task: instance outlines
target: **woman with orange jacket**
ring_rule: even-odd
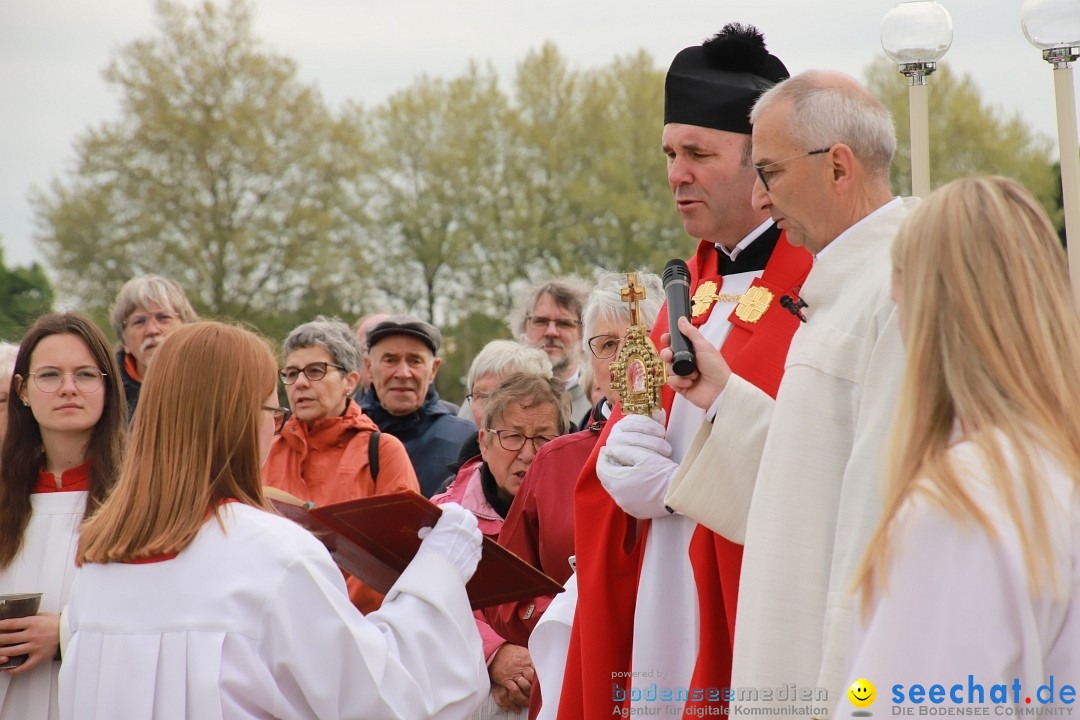
[[[285,366],[279,373],[291,406],[291,417],[281,408],[279,426],[263,470],[264,482],[304,501],[325,505],[376,495],[410,490],[419,492],[418,480],[403,445],[395,437],[379,432],[374,422],[364,415],[351,396],[359,380],[362,352],[358,341],[347,325],[339,320],[321,316],[294,329],[285,340],[283,351]],[[377,609],[383,596],[347,574],[346,581],[352,603],[364,614]]]

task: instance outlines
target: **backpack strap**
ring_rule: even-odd
[[[379,470],[379,443],[380,431],[373,431],[369,437],[369,466],[373,483],[374,484],[377,478]]]

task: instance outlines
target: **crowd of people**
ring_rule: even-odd
[[[637,270],[645,294],[632,315],[625,269],[535,283],[507,322],[511,338],[491,342],[473,358],[461,407],[443,400],[434,387],[444,345],[440,329],[416,316],[374,313],[349,324],[320,316],[291,330],[276,358],[265,339],[234,325],[200,320],[178,283],[152,274],[132,279],[121,288],[111,313],[115,343],[77,311],[45,314],[16,344],[0,344],[0,595],[41,594],[37,614],[0,620],[0,720],[95,718],[539,718],[578,720],[637,714],[820,717],[923,702],[912,687],[944,686],[936,705],[982,704],[951,683],[1037,687],[1080,682],[1080,367],[1080,322],[1061,245],[1044,209],[1016,182],[997,177],[954,180],[920,201],[893,196],[887,176],[896,146],[893,122],[880,102],[853,78],[835,71],[789,72],[755,28],[736,24],[675,56],[667,73],[661,145],[675,207],[696,248],[689,259],[691,316],[669,318],[659,275]],[[385,595],[335,566],[322,542],[273,510],[266,487],[318,506],[401,491],[419,493],[443,508],[407,569]],[[565,586],[564,592],[473,609],[465,587],[477,567],[486,535]],[[610,374],[634,317],[650,334],[669,375],[652,414],[624,414]],[[671,372],[671,333],[683,334],[697,357],[689,376]]]

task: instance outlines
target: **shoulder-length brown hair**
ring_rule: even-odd
[[[173,332],[155,355],[153,367],[142,387],[129,448],[113,493],[82,531],[76,558],[77,563],[127,562],[137,558],[179,552],[192,542],[209,515],[229,498],[254,506],[266,507],[261,488],[259,434],[262,404],[276,386],[276,363],[267,342],[250,331],[216,322],[186,324]]]
[[[95,359],[98,369],[106,375],[102,385],[105,395],[103,411],[92,432],[83,460],[90,462],[89,487],[86,515],[91,516],[103,502],[116,477],[121,462],[126,436],[126,402],[121,383],[120,372],[106,336],[93,322],[77,312],[48,313],[40,317],[21,339],[9,389],[8,428],[0,454],[0,568],[8,566],[19,552],[31,514],[30,498],[41,467],[44,449],[38,423],[29,407],[18,401],[19,392],[28,377],[31,357],[38,344],[46,337],[63,334],[73,335],[83,341]]]

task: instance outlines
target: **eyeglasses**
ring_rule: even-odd
[[[831,150],[832,146],[826,148],[814,150],[777,161],[761,165],[755,163],[754,168],[766,191],[770,190],[768,182],[766,169],[796,159],[825,153]]]
[[[92,368],[81,368],[72,373],[64,373],[55,368],[46,368],[34,373],[27,373],[34,379],[34,383],[40,391],[48,393],[56,393],[61,389],[65,377],[72,376],[75,387],[82,392],[93,392],[99,389],[106,374]]]
[[[589,338],[587,342],[591,353],[598,359],[609,359],[615,356],[621,344],[622,339],[616,336],[610,335],[599,335]]]
[[[124,325],[126,328],[131,329],[141,330],[145,329],[149,321],[153,320],[158,327],[166,327],[170,326],[179,319],[179,314],[162,311],[154,313],[141,313],[129,316]]]
[[[288,366],[280,370],[278,374],[282,382],[286,385],[291,385],[295,383],[301,373],[310,381],[314,382],[322,380],[325,376],[329,367],[335,368],[345,374],[346,370],[344,367],[325,362],[313,362],[302,368],[297,368],[292,366]]]
[[[532,441],[534,451],[538,451],[542,446],[555,439],[555,436],[527,436],[518,432],[510,430],[500,430],[488,429],[488,432],[494,433],[498,439],[500,445],[506,450],[510,452],[519,452],[524,446],[526,441]]]
[[[287,408],[283,407],[276,407],[262,406],[262,410],[272,413],[275,424],[275,433],[280,433],[285,423],[291,415],[291,411]]]
[[[473,404],[477,402],[485,402],[492,397],[492,393],[471,393],[466,396],[466,400]]]
[[[541,316],[528,316],[526,319],[528,323],[533,329],[542,330],[546,330],[551,323],[555,324],[557,329],[561,332],[570,331],[578,327],[580,323],[574,320],[557,318],[549,318]]]

